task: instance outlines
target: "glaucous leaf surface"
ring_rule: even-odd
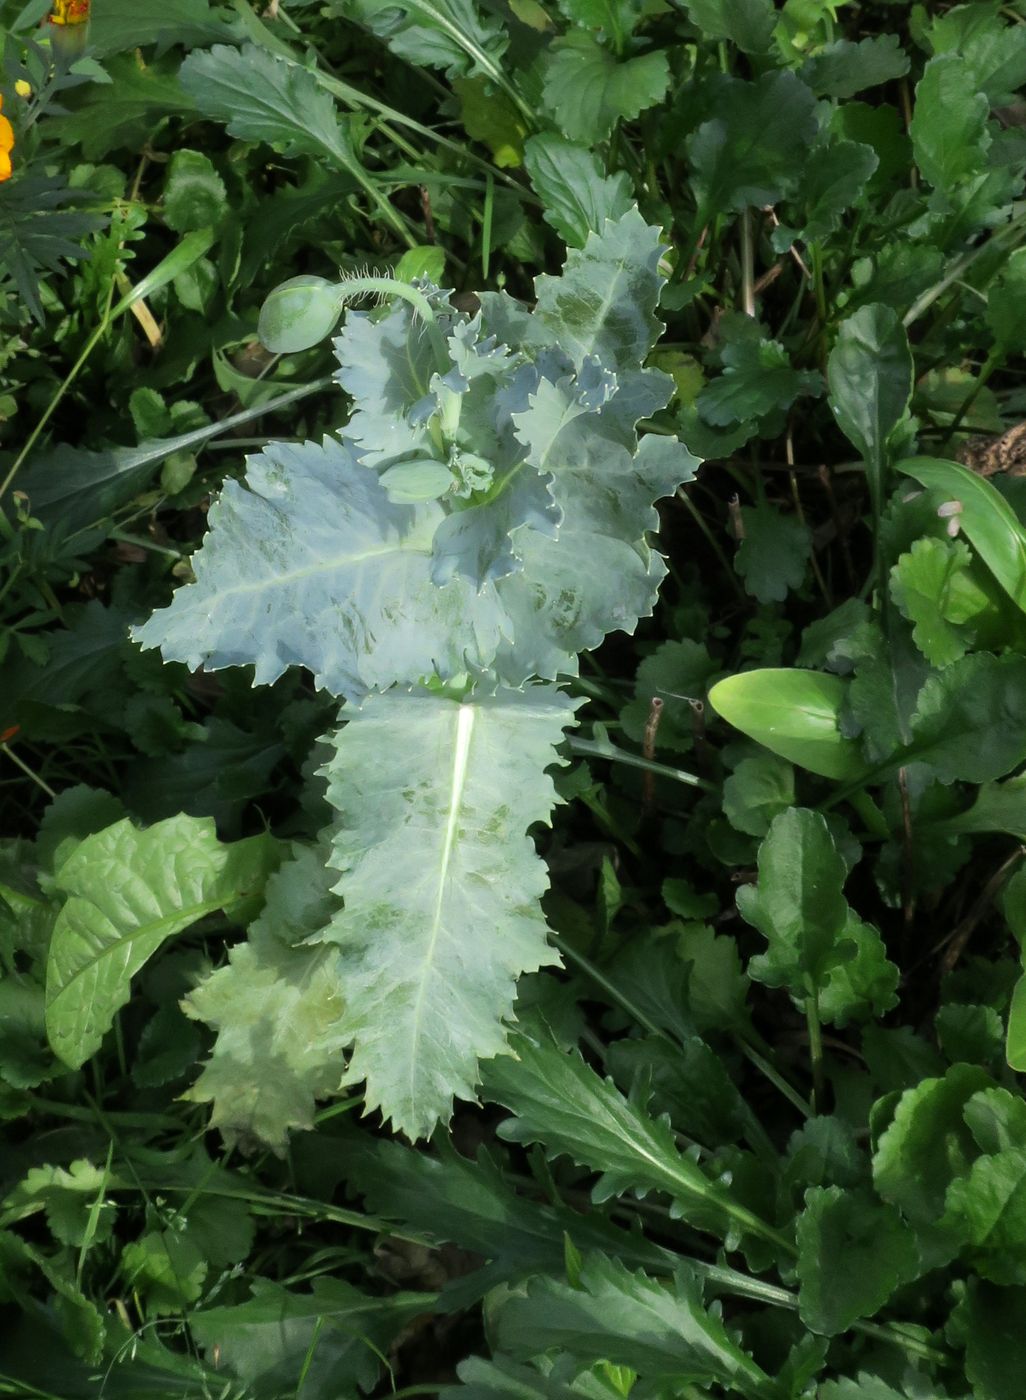
[[[327,438],[323,444],[272,444],[249,462],[245,484],[229,481],[209,514],[210,535],[193,561],[197,581],[178,590],[168,608],[155,614],[134,633],[143,646],[159,646],[166,658],[209,670],[252,663],[257,683],[272,683],[292,664],[308,667],[318,685],[351,699],[373,689],[434,674],[450,677],[491,664],[504,620],[493,592],[479,594],[460,578],[440,589],[431,581],[431,539],[444,514],[435,502],[416,507],[392,504],[376,476],[339,443]]]
[[[573,722],[574,702],[550,687],[538,687],[458,702],[444,697],[398,693],[369,697],[332,741],[335,752],[326,769],[328,800],[340,815],[329,863],[342,874],[335,888],[346,903],[319,937],[340,949],[345,1002],[341,1033],[354,1047],[345,1082],[366,1081],[365,1100],[411,1138],[424,1137],[451,1114],[453,1096],[474,1099],[479,1060],[503,1054],[519,974],[559,960],[547,941],[547,926],[539,904],[548,880],[526,829],[548,819],[557,797],[546,767],[554,762],[564,726]]]

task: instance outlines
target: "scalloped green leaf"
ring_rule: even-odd
[[[532,824],[548,820],[557,795],[547,773],[565,726],[573,722],[574,701],[547,686],[459,702],[445,697],[396,693],[370,697],[332,740],[335,753],[325,769],[329,801],[341,816],[329,861],[342,875],[335,888],[346,903],[319,938],[339,946],[346,999],[341,1021],[342,1036],[354,1047],[345,1083],[366,1082],[365,1101],[413,1139],[425,1136],[451,1115],[454,1096],[473,1100],[479,1060],[503,1054],[519,975],[559,961],[549,942],[539,901],[547,886],[546,870],[526,832]]]

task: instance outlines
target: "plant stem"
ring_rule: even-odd
[[[686,785],[709,791],[715,791],[715,784],[696,775],[623,750],[609,743],[574,737],[570,737],[567,742],[571,751],[616,762],[669,778]]]
[[[812,1108],[814,1116],[822,1112],[825,1096],[822,1035],[818,1004],[818,995],[814,987],[810,986],[805,1002],[805,1013],[808,1031],[810,1056],[813,1082]]]

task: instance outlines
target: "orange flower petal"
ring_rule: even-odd
[[[12,164],[9,156],[6,151],[0,150],[0,182],[5,181],[11,177],[12,173]]]

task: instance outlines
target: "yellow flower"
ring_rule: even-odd
[[[0,95],[0,182],[10,179],[12,172],[12,163],[10,157],[10,152],[13,148],[15,143],[13,129],[8,119],[2,115],[3,99]]]
[[[15,91],[18,96],[24,99],[30,98],[32,91],[31,85],[23,79],[18,79],[15,84]]]
[[[90,0],[54,0],[49,18],[49,23],[61,26],[85,23],[89,19],[90,9]]]

